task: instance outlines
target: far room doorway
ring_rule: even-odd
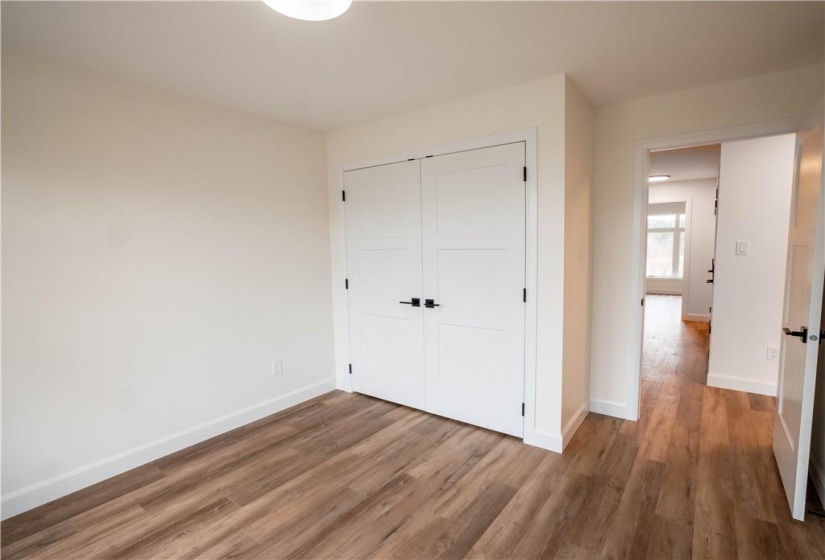
[[[810,334],[805,320],[819,330],[819,315],[809,317],[822,303],[814,297],[814,280],[821,281],[822,253],[814,248],[818,216],[824,215],[815,197],[821,188],[821,116],[794,134],[765,135],[722,142],[719,147],[713,251],[705,282],[711,286],[706,323],[696,316],[687,298],[694,287],[691,243],[695,241],[696,200],[662,195],[655,182],[656,174],[669,175],[656,164],[662,153],[674,158],[683,148],[660,151],[648,148],[646,156],[649,175],[644,195],[645,287],[640,397],[640,418],[652,421],[677,404],[683,421],[696,423],[700,431],[708,429],[703,404],[706,398],[724,397],[735,409],[742,407],[764,416],[764,426],[773,425],[773,452],[794,519],[803,520],[806,503],[808,457],[811,446],[810,413],[816,414],[813,404],[813,384],[816,362],[805,344],[820,337]],[[736,427],[735,415],[728,417],[727,428]],[[660,178],[667,184],[672,177]]]
[[[644,335],[642,369],[642,382],[678,384],[686,380],[706,384],[708,370],[709,340],[712,305],[720,144],[650,152],[650,175],[646,227],[647,238]]]

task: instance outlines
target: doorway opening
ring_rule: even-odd
[[[687,380],[706,384],[711,323],[719,166],[721,144],[710,144],[693,147],[653,151],[649,155],[650,180],[649,184],[646,227],[645,290],[645,308],[642,369],[642,381],[677,384]]]
[[[774,494],[786,497],[796,520],[804,517],[808,456],[811,442],[807,415],[811,415],[815,361],[806,345],[807,328],[788,328],[800,323],[819,325],[818,304],[808,271],[823,266],[816,250],[817,202],[811,194],[821,189],[822,132],[819,124],[792,134],[763,130],[761,134],[724,134],[715,146],[719,150],[713,250],[705,280],[710,288],[706,330],[701,327],[680,282],[686,282],[688,295],[697,285],[691,276],[693,251],[681,247],[681,237],[694,241],[686,230],[695,225],[696,199],[682,201],[661,199],[657,184],[645,182],[641,190],[643,218],[640,223],[644,288],[643,340],[638,403],[643,426],[647,422],[669,431],[662,421],[671,415],[702,433],[712,433],[719,417],[732,461],[741,461],[741,470],[753,467],[743,457],[766,456],[761,467],[753,472],[751,478],[765,484],[756,497],[745,487],[736,490],[743,503],[749,499],[767,512]],[[639,144],[640,169],[650,176],[669,174],[657,165],[657,158],[680,153],[671,140]],[[778,478],[763,475],[778,468],[782,484],[768,488]],[[807,392],[802,391],[801,377],[806,379]],[[702,147],[713,147],[706,136]],[[797,404],[807,400],[806,409]]]

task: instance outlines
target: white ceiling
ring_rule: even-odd
[[[650,153],[649,175],[671,175],[670,182],[701,179],[710,179],[718,177],[719,170],[721,145],[716,144],[704,146],[661,151]],[[664,183],[650,183],[651,188],[660,185],[668,185]]]
[[[302,22],[286,18],[256,2],[2,2],[2,47],[63,60],[99,72],[319,130],[334,129],[566,71],[595,104],[605,104],[822,62],[823,58],[823,2],[356,2],[345,16],[328,22]]]

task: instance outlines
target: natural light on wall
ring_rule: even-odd
[[[267,5],[274,10],[286,16],[297,19],[309,21],[321,21],[335,18],[345,13],[350,7],[352,0],[263,0]]]

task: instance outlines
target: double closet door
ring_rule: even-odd
[[[523,436],[525,293],[525,143],[517,143],[349,171],[344,174],[351,370],[352,390],[511,435]]]

